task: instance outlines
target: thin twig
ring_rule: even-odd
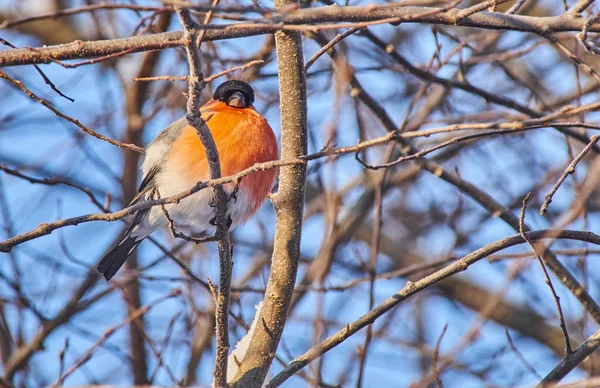
[[[214,10],[218,5],[220,1],[221,0],[213,0],[211,5],[213,9],[209,10],[205,15],[204,21],[203,21],[202,25],[208,25],[213,15]],[[199,49],[200,48],[203,41],[207,31],[206,29],[202,29],[198,34],[196,43]]]
[[[57,221],[50,223],[43,223],[28,232],[19,235],[0,242],[0,252],[8,252],[15,246],[36,238],[52,233],[54,230],[68,226],[95,221],[116,221],[126,216],[151,207],[166,204],[177,203],[182,199],[202,190],[225,184],[239,181],[242,178],[259,171],[264,171],[279,167],[306,164],[308,160],[313,160],[333,155],[337,155],[353,153],[360,147],[371,147],[388,142],[393,138],[387,135],[381,138],[366,141],[359,145],[344,147],[338,149],[321,151],[316,153],[299,158],[288,160],[279,160],[261,163],[257,163],[252,166],[233,175],[196,183],[193,187],[185,191],[170,197],[161,199],[146,200],[116,212],[100,214],[90,214]]]
[[[573,61],[579,67],[593,77],[596,81],[600,83],[600,74],[592,67],[585,62],[580,58],[563,43],[556,37],[549,34],[544,36],[547,40],[551,42],[555,47],[567,57]],[[578,34],[577,36],[582,38],[580,40],[586,49],[595,53],[596,54],[600,54],[600,50],[596,50],[594,46],[587,44],[586,35],[582,36]]]
[[[227,183],[235,182],[254,173],[280,167],[307,163],[305,162],[335,155],[343,155],[384,144],[399,138],[406,139],[432,135],[437,131],[431,132],[423,131],[409,132],[399,135],[393,132],[378,138],[364,141],[352,146],[327,149],[294,159],[283,159],[269,162],[257,163],[250,167],[235,174],[217,179],[197,182],[192,188],[167,198],[145,201],[139,203],[116,212],[103,214],[90,214],[48,223],[43,223],[30,231],[0,242],[0,252],[8,252],[15,246],[39,237],[50,234],[54,230],[65,227],[93,221],[116,221],[135,212],[164,204],[176,203],[182,199],[202,190]],[[593,103],[583,109],[570,109],[567,113],[573,112],[577,114],[584,111],[594,110],[600,108],[600,103]],[[440,133],[456,130],[463,127],[450,126],[440,129]],[[523,127],[523,129],[546,127],[541,123]],[[518,123],[506,123],[508,127],[518,129]],[[550,121],[556,114],[545,116]],[[432,171],[437,169],[432,167]]]
[[[59,377],[52,386],[54,387],[61,386],[65,379],[78,369],[85,363],[90,360],[96,350],[105,342],[119,329],[125,326],[145,314],[156,305],[168,299],[179,296],[182,293],[180,289],[175,289],[168,294],[143,307],[138,309],[127,317],[123,322],[106,330],[100,339],[77,360],[73,364],[73,365],[62,374]]]
[[[203,82],[208,83],[219,77],[223,76],[235,71],[242,70],[246,69],[255,65],[264,63],[264,60],[253,60],[243,65],[230,68],[214,74],[208,77],[203,79]],[[134,81],[157,81],[162,80],[173,81],[188,80],[188,76],[156,76],[154,77],[141,77],[133,78]]]
[[[306,73],[312,65],[325,53],[335,45],[345,38],[349,36],[362,29],[363,28],[353,28],[341,34],[339,34],[335,37],[327,44],[322,47],[307,61],[305,67]]]
[[[438,385],[438,388],[443,388],[443,385],[440,374],[437,369],[437,363],[439,356],[440,351],[441,343],[449,325],[446,323],[443,328],[442,332],[438,338],[433,354],[431,363],[432,365],[432,372]]]
[[[456,18],[458,24],[460,24],[462,20],[467,17],[495,6],[507,2],[511,0],[486,0],[468,8],[464,9],[457,13]]]
[[[324,150],[295,159],[288,160],[284,159],[270,162],[258,163],[238,173],[217,179],[213,179],[203,182],[199,182],[190,189],[167,198],[147,201],[142,202],[116,212],[103,214],[90,214],[58,221],[49,224],[45,223],[30,231],[0,242],[0,252],[8,252],[12,247],[41,236],[50,234],[54,230],[64,227],[94,221],[115,221],[138,211],[163,204],[175,203],[195,193],[210,187],[238,181],[242,178],[259,171],[263,171],[279,167],[305,163],[314,160],[335,155],[342,155],[381,145],[401,138],[406,139],[435,134],[437,130],[431,130],[432,132],[423,131],[409,132],[399,135],[391,132],[381,137],[361,142],[355,145]],[[546,116],[540,124],[533,124],[537,119],[531,120],[532,124],[526,125],[521,129],[540,128],[548,125],[545,120],[551,120],[556,114]],[[566,111],[560,114],[572,113],[577,114],[581,112],[598,109],[600,103],[595,103],[585,107]],[[448,132],[462,128],[460,125],[440,128],[439,133]],[[506,123],[506,126],[499,124],[499,128],[511,128],[518,129],[518,123]]]
[[[47,58],[50,62],[55,63],[62,67],[69,69],[73,69],[82,66],[96,64],[104,61],[113,59],[133,53],[137,51],[135,47],[131,47],[131,48],[109,54],[100,56],[84,61],[72,64],[61,61],[52,57]],[[47,56],[47,54],[39,49],[34,47],[24,46],[23,49],[29,50],[33,52],[37,52],[44,56]]]
[[[90,189],[65,179],[57,178],[44,178],[40,179],[29,176],[24,174],[17,170],[10,168],[3,164],[0,164],[0,171],[2,171],[9,175],[11,175],[25,180],[33,184],[39,184],[51,186],[59,185],[63,185],[74,188],[84,193],[90,200],[95,205],[100,209],[108,213],[108,207],[98,200]]]
[[[560,322],[560,326],[563,334],[565,345],[565,351],[566,355],[570,354],[572,350],[564,316],[560,302],[560,299],[556,292],[545,265],[544,261],[538,253],[535,246],[527,236],[525,232],[525,216],[527,204],[531,194],[529,191],[523,200],[519,221],[519,232],[523,238],[530,247],[536,258],[544,274],[546,283],[550,289],[556,305],[557,312]]]
[[[370,258],[367,266],[368,274],[370,278],[369,287],[369,310],[373,309],[375,302],[375,282],[378,257],[380,248],[383,219],[383,191],[388,170],[387,169],[380,173],[374,185],[375,186],[374,211],[374,223],[371,238]],[[362,387],[366,365],[368,350],[372,340],[372,326],[368,325],[364,345],[360,353],[359,370],[357,388]],[[384,160],[388,160],[393,156],[394,146],[388,148]]]
[[[570,14],[579,14],[586,10],[595,0],[580,0],[567,12]]]
[[[144,149],[133,144],[123,143],[104,136],[88,128],[82,124],[76,119],[74,119],[62,113],[55,108],[47,101],[39,97],[25,87],[23,83],[9,76],[0,69],[0,78],[6,79],[16,87],[23,91],[27,96],[43,105],[45,107],[52,111],[55,115],[72,123],[86,133],[94,137],[107,142],[120,148],[126,149],[144,154]]]
[[[513,15],[519,14],[518,13],[528,0],[519,0],[505,13]]]
[[[61,92],[39,67],[40,66],[33,64],[35,65],[33,65],[35,69],[40,75],[48,86],[59,95],[64,98],[72,102],[76,101],[72,98],[67,96]],[[10,47],[14,49],[18,48],[6,40],[2,38],[0,38],[0,43],[1,43]],[[2,29],[0,25],[0,30]]]
[[[593,147],[600,139],[600,135],[595,135],[590,138],[590,142],[573,160],[566,169],[557,182],[546,196],[544,201],[540,209],[540,214],[543,215],[545,214],[549,206],[552,201],[553,197],[559,188],[569,175],[573,174],[577,165],[583,158]]]
[[[538,378],[541,379],[541,377],[535,369],[527,360],[515,345],[511,337],[508,329],[505,329],[505,334],[506,332],[507,339],[511,348],[515,353],[519,359],[532,374]]]

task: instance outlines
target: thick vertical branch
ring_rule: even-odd
[[[233,387],[261,387],[274,357],[286,322],[296,278],[301,238],[306,168],[304,164],[282,167],[280,171],[279,191],[272,200],[276,211],[276,230],[271,270],[263,304],[258,318],[259,320],[248,350],[232,383]],[[278,62],[282,141],[282,159],[296,158],[307,153],[307,125],[306,86],[301,35],[297,32],[280,31],[275,34]],[[276,7],[280,7],[292,2],[288,0],[275,0]]]

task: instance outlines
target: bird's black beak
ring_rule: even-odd
[[[227,103],[227,105],[232,107],[239,108],[246,108],[247,104],[245,96],[240,92],[233,92],[229,97]]]

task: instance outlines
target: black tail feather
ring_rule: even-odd
[[[144,239],[137,239],[131,236],[128,236],[122,240],[102,258],[97,267],[97,271],[102,274],[107,281],[111,279],[132,253],[142,241]]]

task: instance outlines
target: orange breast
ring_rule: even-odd
[[[250,167],[256,163],[278,160],[278,149],[275,136],[267,121],[252,108],[239,109],[230,107],[222,103],[213,102],[205,105],[211,109],[203,109],[203,115],[215,141],[220,157],[222,176],[232,175]],[[169,168],[192,185],[199,181],[206,180],[210,177],[205,151],[195,130],[191,126],[186,126],[181,135],[173,144],[168,162]],[[276,168],[266,171],[259,171],[243,178],[240,183],[239,190],[243,190],[248,196],[250,202],[249,217],[253,214],[266,198],[272,188],[276,175]],[[233,188],[234,184],[229,184],[225,187]]]

